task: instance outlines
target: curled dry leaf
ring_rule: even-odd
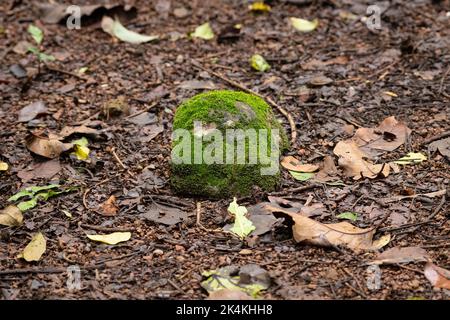
[[[36,154],[47,158],[52,159],[59,157],[61,153],[67,151],[73,147],[73,145],[69,143],[63,143],[56,139],[50,139],[39,137],[35,135],[30,135],[26,142],[27,149]]]
[[[133,31],[128,30],[122,25],[118,19],[113,20],[113,19],[107,16],[103,16],[101,23],[101,26],[104,31],[112,36],[117,38],[122,41],[134,44],[138,44],[147,42],[155,40],[159,38],[158,36],[150,35],[142,35]]]
[[[292,156],[286,156],[288,157],[284,157],[280,164],[286,169],[292,171],[304,172],[309,173],[317,171],[319,168],[319,166],[311,164],[303,164],[298,160]]]
[[[131,232],[114,232],[114,233],[103,235],[87,235],[88,238],[94,241],[101,242],[106,244],[113,245],[130,240],[131,236]]]
[[[430,261],[430,258],[427,252],[423,248],[417,247],[394,247],[389,249],[378,255],[372,264],[387,264],[406,263],[418,261]]]
[[[345,141],[340,141],[335,147],[334,152],[339,158],[338,162],[339,166],[343,168],[346,176],[352,177],[356,180],[365,177],[373,179],[374,178],[381,174],[385,177],[389,176],[390,168],[390,164],[373,164],[363,159],[368,157],[357,145],[354,141],[348,140]]]
[[[449,160],[450,160],[450,136],[449,138],[438,140],[433,142],[429,145],[429,149],[432,151],[434,151],[438,150],[440,154],[444,156]]]
[[[22,213],[18,207],[14,205],[9,205],[11,206],[8,206],[2,210],[0,210],[0,225],[9,226],[18,226],[22,225],[23,221],[23,217]]]
[[[430,262],[425,266],[424,273],[425,276],[435,288],[441,288],[445,289],[450,290],[450,271],[443,268],[439,267],[434,264]]]
[[[61,139],[66,138],[74,134],[80,134],[84,135],[91,136],[94,138],[98,138],[99,134],[99,130],[82,125],[81,126],[77,126],[73,127],[69,126],[65,126],[60,132],[58,135]]]
[[[119,208],[118,207],[116,203],[116,197],[113,195],[112,194],[101,206],[101,214],[105,216],[115,216],[117,213]]]
[[[297,242],[329,247],[344,246],[356,252],[359,252],[363,250],[378,250],[387,244],[390,240],[390,235],[384,236],[377,240],[373,240],[373,237],[376,231],[374,228],[360,229],[347,222],[343,222],[330,224],[323,224],[301,215],[297,214],[288,214],[294,219],[293,232],[294,238]]]
[[[143,217],[147,219],[156,223],[159,223],[170,226],[187,220],[189,214],[183,210],[165,205],[154,202],[150,207],[148,211],[143,214]]]

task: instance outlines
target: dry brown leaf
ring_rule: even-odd
[[[384,236],[377,240],[373,240],[373,237],[376,231],[374,228],[360,229],[347,222],[343,222],[330,224],[323,224],[301,215],[297,214],[288,214],[294,219],[293,232],[294,238],[297,242],[329,247],[344,246],[356,252],[364,250],[377,250],[381,248],[390,241],[390,235]]]
[[[353,139],[360,148],[369,156],[374,157],[381,152],[376,150],[386,151],[392,151],[404,144],[406,140],[411,133],[411,130],[405,126],[406,125],[397,121],[394,116],[392,116],[385,119],[375,128],[359,128],[354,135]]]
[[[27,170],[22,170],[17,173],[17,176],[24,182],[37,178],[49,179],[56,175],[62,168],[59,159],[54,159],[38,163],[34,163],[32,168]]]
[[[450,290],[450,271],[443,268],[441,268],[430,262],[425,266],[424,273],[425,276],[435,288],[441,288],[445,289]]]
[[[69,143],[63,143],[58,140],[54,139],[48,139],[40,137],[33,135],[27,138],[26,144],[27,148],[32,152],[38,155],[51,159],[57,158],[61,153],[70,149],[74,146]]]
[[[207,300],[254,300],[253,298],[244,292],[239,290],[223,289],[215,291],[212,292],[211,291]]]
[[[38,115],[47,113],[47,108],[44,103],[44,102],[40,101],[36,101],[23,108],[19,111],[18,120],[18,122],[27,122],[34,119]]]
[[[417,247],[394,247],[389,249],[378,255],[372,263],[375,264],[389,264],[406,263],[418,261],[430,261],[430,258],[427,252],[423,248]]]
[[[91,136],[94,138],[97,138],[99,134],[99,130],[82,125],[81,126],[71,127],[72,126],[67,126],[63,128],[60,132],[58,136],[61,138],[66,138],[74,134],[81,134]]]
[[[116,197],[113,195],[112,194],[101,206],[101,214],[105,216],[115,216],[117,213],[119,208],[118,207],[116,203]]]
[[[338,162],[339,166],[343,168],[344,172],[347,176],[352,177],[356,180],[365,177],[373,179],[374,178],[381,174],[385,177],[389,176],[390,168],[390,164],[372,164],[363,159],[368,156],[359,148],[355,142],[350,140],[345,141],[341,141],[335,146],[334,152],[339,158]]]
[[[339,179],[336,177],[338,172],[336,167],[334,161],[333,157],[329,156],[325,156],[323,164],[323,168],[316,174],[314,180],[318,181],[323,183],[335,180]]]
[[[9,226],[18,226],[22,225],[23,221],[23,217],[22,213],[19,208],[13,205],[10,205],[0,211],[0,225]]]
[[[286,156],[288,157],[284,157],[280,164],[286,169],[291,171],[306,172],[310,173],[311,172],[317,171],[319,168],[319,166],[310,164],[303,164],[293,156]]]
[[[348,57],[344,56],[340,56],[326,61],[322,61],[317,59],[312,59],[310,60],[306,63],[301,66],[305,70],[309,70],[322,69],[323,67],[335,64],[339,64],[342,65],[347,64],[349,60]]]
[[[309,85],[310,84],[314,86],[320,86],[329,84],[333,82],[333,80],[332,79],[327,77],[323,75],[319,75],[314,77],[309,81]]]
[[[431,143],[430,142],[429,149],[432,151],[434,151],[438,150],[440,154],[441,154],[450,160],[450,136],[449,138],[438,140]]]

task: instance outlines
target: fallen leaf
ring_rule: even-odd
[[[214,82],[207,80],[209,81],[191,80],[187,80],[178,85],[179,88],[186,89],[194,90],[195,89],[204,89],[213,90],[217,88]]]
[[[393,151],[405,143],[412,131],[402,123],[397,121],[394,116],[392,116],[385,119],[375,128],[359,128],[355,133],[353,139],[355,142],[365,153],[373,158],[379,154],[376,150],[387,151]]]
[[[420,163],[428,159],[427,158],[424,154],[418,153],[410,152],[412,153],[409,153],[405,156],[396,161],[393,162],[396,164],[406,165],[409,164],[415,164]]]
[[[105,216],[115,216],[117,213],[119,208],[118,207],[116,203],[116,197],[113,195],[112,194],[101,206],[101,213]]]
[[[286,156],[288,157],[284,157],[280,164],[286,169],[290,171],[306,172],[309,173],[317,171],[319,168],[319,166],[310,164],[303,164],[293,156]]]
[[[15,77],[19,79],[27,77],[27,72],[21,65],[17,64],[14,64],[10,66],[9,70]]]
[[[208,296],[207,300],[253,300],[253,298],[246,293],[242,291],[237,290],[225,289],[221,289],[209,293],[209,298]]]
[[[23,221],[23,217],[22,213],[19,208],[13,205],[10,205],[0,211],[0,225],[9,226],[18,226],[22,225]]]
[[[32,46],[32,45],[30,42],[26,41],[19,41],[13,48],[13,52],[23,55],[27,53],[28,52],[28,48]]]
[[[317,75],[319,76],[315,76],[309,80],[309,84],[313,85],[314,86],[321,86],[329,84],[333,82],[334,81],[330,78],[323,75]]]
[[[160,37],[152,35],[151,36],[147,35],[142,35],[133,31],[128,30],[121,24],[119,20],[115,19],[115,20],[107,16],[103,16],[101,23],[101,26],[104,31],[112,36],[117,38],[122,41],[134,44],[138,44],[147,42],[155,40]]]
[[[26,145],[28,150],[36,154],[47,158],[52,159],[59,157],[61,153],[67,151],[73,147],[73,144],[63,143],[56,139],[50,139],[39,137],[35,135],[30,135],[26,141]]]
[[[264,58],[264,57],[258,54],[256,54],[252,56],[250,60],[251,67],[256,70],[262,72],[264,72],[270,69],[270,66]]]
[[[106,244],[113,245],[130,240],[131,236],[131,232],[114,232],[114,233],[103,235],[91,235],[87,234],[86,236],[91,240],[101,242]]]
[[[181,222],[186,221],[189,215],[188,213],[180,209],[153,202],[147,212],[144,213],[143,216],[145,218],[156,223],[159,223],[170,226]]]
[[[96,129],[92,128],[82,125],[83,126],[77,126],[73,127],[69,126],[66,126],[60,131],[58,135],[61,139],[70,137],[72,135],[77,134],[91,136],[94,138],[98,138],[100,132]]]
[[[128,121],[139,126],[143,126],[157,123],[158,120],[154,113],[145,112],[136,116],[128,118],[127,121]]]
[[[314,180],[322,183],[326,183],[330,181],[334,181],[339,180],[339,177],[337,177],[338,171],[335,165],[333,157],[329,156],[325,156],[322,169],[316,174]]]
[[[432,142],[429,146],[430,151],[434,151],[438,150],[440,154],[441,154],[444,156],[449,160],[450,160],[450,136],[449,138],[443,139],[436,141]]]
[[[191,37],[196,38],[200,38],[206,40],[210,40],[214,38],[214,33],[208,22],[205,23],[197,27],[196,28],[194,32],[190,34]]]
[[[344,56],[338,56],[338,57],[330,59],[331,60],[324,61],[316,59],[312,59],[308,61],[308,62],[302,65],[303,70],[311,70],[322,69],[322,68],[327,66],[336,64],[343,65],[347,64],[349,60],[348,57]]]
[[[446,269],[439,267],[434,264],[430,262],[428,263],[427,263],[424,270],[424,274],[425,276],[435,288],[441,288],[445,289],[450,290],[450,271],[446,270]]]
[[[379,254],[375,259],[375,260],[370,263],[375,264],[389,264],[406,263],[420,261],[430,261],[430,258],[427,252],[423,249],[419,247],[393,247]]]
[[[74,147],[74,152],[71,154],[75,155],[78,160],[84,161],[88,161],[89,157],[90,149],[87,147],[89,142],[88,141],[85,137],[83,137],[77,140],[73,141],[72,142],[72,143]]]
[[[64,190],[52,190],[60,187],[58,185],[50,184],[52,185],[37,187],[31,187],[24,189],[8,199],[8,201],[16,201],[21,198],[26,197],[32,198],[29,200],[20,202],[17,206],[22,212],[24,212],[36,206],[39,200],[45,201],[52,197],[75,190],[75,188],[68,188]]]
[[[354,226],[347,222],[343,222],[330,224],[323,224],[301,215],[297,214],[288,214],[294,219],[293,232],[294,238],[297,242],[329,247],[344,246],[356,252],[364,250],[375,250],[379,249],[385,245],[390,241],[390,235],[384,236],[377,240],[372,240],[376,230],[373,228],[362,229]]]
[[[399,201],[405,199],[411,199],[416,198],[420,196],[422,196],[430,198],[434,198],[436,197],[445,195],[447,193],[447,189],[444,189],[434,192],[422,194],[418,194],[402,196],[396,196],[388,198],[382,198],[381,201],[384,201],[382,202],[387,203]]]
[[[271,7],[268,5],[263,2],[265,1],[256,1],[248,6],[248,8],[250,11],[261,12],[269,12],[271,11]]]
[[[34,163],[31,169],[27,170],[22,170],[17,173],[17,176],[23,181],[21,182],[26,182],[36,178],[40,178],[49,179],[53,177],[58,173],[59,173],[62,168],[59,159],[52,159],[44,162]]]
[[[40,45],[43,39],[43,33],[41,29],[37,27],[32,24],[30,24],[27,29],[27,31],[32,37],[37,44]]]
[[[7,201],[11,202],[12,201],[16,201],[20,199],[21,198],[29,196],[31,197],[38,193],[42,191],[44,191],[57,188],[60,186],[56,184],[49,184],[51,185],[43,186],[38,186],[28,187],[20,191],[14,195],[10,197]]]
[[[306,181],[314,177],[314,173],[304,172],[289,171],[290,173],[296,180],[301,181]]]
[[[21,122],[27,122],[33,119],[38,115],[47,113],[47,108],[44,103],[45,102],[39,101],[32,103],[25,107],[20,110],[18,117],[18,121]]]
[[[7,171],[9,167],[7,163],[0,161],[0,171]]]
[[[248,235],[255,230],[255,227],[249,219],[245,216],[248,212],[246,208],[237,204],[237,200],[235,197],[232,203],[231,201],[227,211],[234,215],[235,221],[234,219],[234,224],[230,231],[238,236],[242,239]]]
[[[23,258],[24,259],[28,262],[35,261],[39,261],[46,250],[46,240],[42,233],[40,232],[39,232],[34,235],[33,236],[29,244],[25,247],[23,251],[19,256],[19,258]]]
[[[252,232],[252,236],[258,236],[266,233],[272,230],[279,220],[273,215],[271,211],[266,209],[267,202],[264,202],[248,207],[248,219],[251,221],[255,228]],[[228,224],[223,227],[223,231],[230,231],[234,224]]]
[[[337,218],[350,220],[352,221],[356,221],[358,217],[357,213],[353,212],[343,212],[336,216]]]
[[[309,32],[315,30],[317,27],[319,22],[318,19],[315,19],[311,21],[299,18],[292,17],[288,19],[290,20],[290,22],[294,28],[302,32]]]
[[[253,279],[249,282],[243,283],[241,277],[239,273],[239,268],[235,266],[227,266],[214,270],[206,271],[202,273],[202,276],[206,277],[207,279],[201,282],[201,286],[210,293],[225,289],[228,290],[235,290],[243,292],[251,296],[252,297],[257,298],[260,291],[268,288],[268,286],[265,282],[261,282],[257,280]]]
[[[372,164],[363,159],[368,157],[357,145],[354,141],[348,140],[344,141],[340,141],[335,147],[333,151],[335,155],[339,156],[338,165],[343,168],[346,176],[352,177],[356,180],[365,177],[373,179],[374,178],[381,174],[385,177],[389,176],[390,168],[389,164]]]

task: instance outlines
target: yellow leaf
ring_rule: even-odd
[[[104,235],[87,235],[88,238],[94,241],[96,241],[112,245],[114,245],[118,243],[130,240],[131,236],[131,232],[115,232],[110,234]]]
[[[7,163],[0,161],[0,171],[7,171],[9,167]]]
[[[412,152],[410,153],[396,161],[393,163],[405,165],[408,164],[413,164],[420,163],[423,161],[427,160],[427,157],[424,155],[420,153],[416,153]]]
[[[29,262],[34,261],[39,261],[42,256],[46,250],[46,240],[42,233],[38,231],[32,238],[30,242],[19,256]]]
[[[0,211],[0,225],[9,226],[20,226],[23,222],[23,217],[22,213],[19,208],[13,205],[11,205],[1,210]]]
[[[205,40],[210,40],[214,38],[214,34],[212,29],[209,23],[207,22],[197,27],[193,33],[191,33],[191,37],[204,39]]]
[[[269,12],[271,9],[271,7],[263,2],[264,1],[258,1],[253,3],[248,6],[249,10],[254,11],[265,12]]]
[[[387,91],[383,92],[384,94],[392,97],[397,97],[399,96],[395,93],[390,91]]]
[[[317,27],[319,22],[317,18],[312,21],[307,20],[299,18],[292,17],[291,16],[290,21],[294,28],[302,32],[309,32],[315,30]]]

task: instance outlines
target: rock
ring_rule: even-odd
[[[269,105],[262,99],[256,96],[241,92],[221,90],[199,94],[181,104],[176,111],[173,125],[172,170],[171,183],[174,190],[178,193],[213,198],[221,198],[240,195],[249,195],[254,187],[267,191],[274,190],[280,180],[279,165],[279,154],[288,147],[286,134],[277,121]]]

